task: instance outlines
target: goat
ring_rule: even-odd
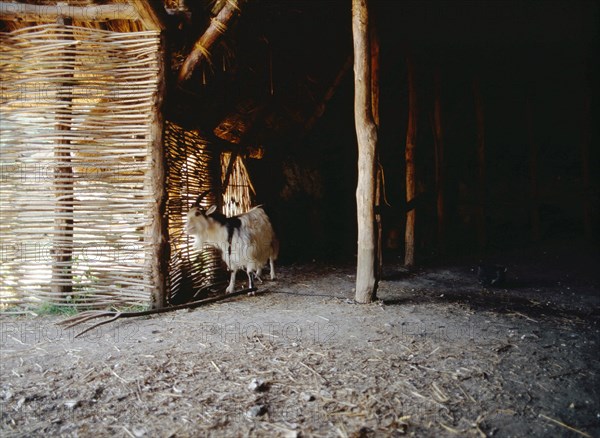
[[[204,211],[200,206],[200,201],[207,192],[199,196],[194,205],[188,212],[186,222],[186,232],[195,237],[195,245],[199,250],[205,245],[211,246],[221,250],[223,259],[231,272],[230,282],[226,290],[227,294],[234,291],[236,274],[238,270],[245,268],[249,282],[249,289],[254,287],[253,274],[261,281],[260,277],[264,266],[268,261],[270,265],[270,279],[275,280],[275,273],[274,262],[277,258],[279,250],[279,245],[269,218],[261,206],[255,207],[245,213],[236,216],[228,217],[216,211],[217,207],[214,205]]]

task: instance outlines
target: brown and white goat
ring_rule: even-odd
[[[279,244],[268,216],[260,206],[253,208],[247,212],[236,216],[228,217],[216,211],[217,207],[214,205],[205,210],[200,207],[201,195],[187,214],[186,227],[186,232],[194,236],[196,248],[200,249],[207,245],[221,249],[222,257],[231,272],[230,282],[226,290],[227,294],[234,291],[237,270],[244,269],[248,276],[248,288],[254,288],[253,274],[259,279],[263,268],[268,261],[270,265],[270,279],[275,279],[274,261],[278,258]]]

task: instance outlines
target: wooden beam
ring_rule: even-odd
[[[145,28],[148,30],[161,32],[167,29],[165,18],[166,13],[162,4],[155,0],[130,0],[131,4],[135,9],[138,15],[143,23]]]
[[[357,271],[355,300],[360,303],[369,303],[375,299],[377,287],[377,279],[375,270],[376,248],[375,219],[375,194],[377,130],[374,122],[371,101],[371,80],[368,7],[366,0],[352,0],[352,20],[354,55],[355,91],[354,109],[358,146],[358,180],[356,193],[357,205],[358,238],[357,257]]]
[[[182,82],[190,78],[196,65],[204,58],[209,59],[210,52],[209,51],[222,34],[227,31],[229,22],[239,13],[240,9],[238,0],[228,0],[216,17],[212,19],[208,28],[198,40],[195,44],[192,50],[184,62],[180,70],[178,81]]]
[[[70,48],[65,48],[64,57],[64,82],[61,86],[57,99],[64,104],[65,110],[56,115],[56,129],[57,139],[54,148],[55,167],[54,172],[55,207],[54,230],[52,252],[53,256],[51,290],[60,300],[73,293],[73,277],[74,217],[74,176],[72,164],[72,149],[71,140],[68,138],[72,123],[73,81],[75,65],[75,53],[73,49],[75,42],[72,32],[63,38],[73,42]],[[59,17],[58,22],[61,26],[71,26],[71,20]]]
[[[140,18],[135,8],[131,5],[126,3],[86,6],[74,6],[65,4],[51,5],[40,5],[10,2],[0,1],[0,20],[10,21],[53,22],[59,17],[69,18],[73,20],[82,21],[100,22],[114,20],[139,20]]]
[[[371,16],[369,25],[370,39],[370,54],[371,82],[370,86],[373,121],[378,131],[380,127],[379,105],[380,97],[380,41],[374,18]],[[383,227],[381,211],[382,211],[383,191],[383,169],[380,162],[379,151],[377,151],[376,158],[376,178],[375,201],[376,252],[375,267],[377,280],[381,279],[383,270]]]
[[[408,96],[408,123],[406,137],[405,158],[406,198],[407,206],[415,199],[416,193],[416,179],[415,150],[417,135],[418,108],[417,103],[417,96],[415,80],[415,70],[413,58],[410,54],[407,58],[407,74]],[[407,213],[405,229],[405,252],[404,265],[411,268],[415,262],[415,233],[416,209],[409,209]]]
[[[150,183],[151,189],[154,195],[154,202],[151,207],[151,216],[152,220],[146,231],[146,237],[152,245],[152,249],[150,263],[153,288],[151,308],[162,308],[167,304],[168,288],[168,270],[170,255],[170,250],[167,211],[168,192],[167,187],[166,151],[163,139],[164,131],[164,122],[163,107],[166,90],[167,48],[165,35],[161,34],[158,55],[158,83],[152,112],[151,131],[151,141],[152,145],[151,156]]]

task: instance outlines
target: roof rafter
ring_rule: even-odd
[[[142,19],[133,5],[126,3],[120,3],[100,5],[78,6],[74,6],[65,4],[49,5],[40,5],[21,3],[0,1],[0,19],[4,20],[41,22],[46,21],[54,21],[59,17],[66,17],[81,21],[85,21],[100,22],[114,20],[140,20]]]
[[[210,54],[209,50],[219,38],[223,34],[228,30],[228,25],[232,18],[240,12],[240,0],[227,0],[222,8],[216,17],[212,18],[209,26],[195,44],[192,50],[184,62],[180,70],[178,81],[182,82],[190,78],[195,67],[199,63],[203,57],[209,60]]]
[[[131,5],[135,8],[137,13],[147,29],[160,32],[166,30],[167,26],[164,19],[166,14],[163,6],[160,1],[152,0],[130,0]]]

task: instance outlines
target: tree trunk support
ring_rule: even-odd
[[[415,149],[417,136],[417,130],[418,112],[414,61],[410,54],[407,59],[408,105],[408,122],[406,138],[405,158],[406,172],[406,201],[408,206],[414,200],[416,193]],[[405,231],[405,254],[404,263],[406,267],[410,267],[414,266],[415,260],[415,233],[416,209],[410,209],[407,211]]]
[[[152,250],[150,262],[150,269],[153,287],[151,301],[151,308],[162,308],[167,304],[168,288],[168,270],[170,255],[170,250],[167,211],[167,201],[168,197],[167,184],[166,150],[163,139],[164,131],[164,124],[163,107],[166,90],[166,63],[167,53],[164,31],[160,36],[160,42],[157,55],[158,63],[158,75],[157,88],[152,111],[151,130],[151,166],[149,178],[154,200],[151,210],[151,221],[146,231],[146,238],[152,243]]]
[[[360,303],[368,303],[373,301],[376,295],[377,283],[375,272],[376,243],[375,226],[375,183],[377,131],[373,118],[371,98],[370,48],[369,41],[369,14],[366,0],[352,0],[352,23],[354,42],[355,99],[354,104],[355,118],[358,146],[358,181],[356,193],[357,205],[358,238],[357,259],[357,271],[355,300]]]

